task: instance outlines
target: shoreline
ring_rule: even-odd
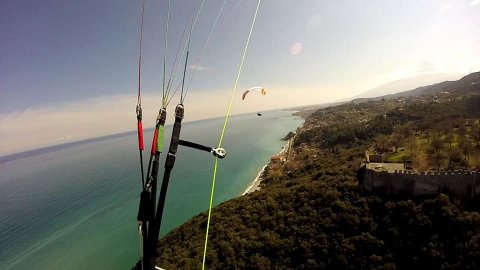
[[[257,175],[255,179],[252,182],[241,195],[241,196],[260,190],[260,185],[263,179],[263,176],[267,167],[271,164],[271,160],[269,160],[266,165],[264,165]],[[278,156],[283,154],[289,147],[290,143],[289,139],[286,144],[282,147],[281,151],[279,152],[275,155],[273,156]]]
[[[241,195],[242,196],[255,191],[260,190],[260,187],[259,187],[262,180],[262,176],[269,164],[269,163],[265,165],[264,165],[257,175],[255,179],[253,181]]]

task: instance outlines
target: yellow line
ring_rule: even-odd
[[[257,6],[248,37],[245,47],[240,66],[237,75],[232,94],[225,119],[221,134],[218,145],[218,147],[221,147],[228,120],[236,92],[243,65],[248,48],[251,37],[255,23],[261,1],[262,0],[258,0]],[[207,248],[210,223],[215,186],[217,170],[218,166],[218,159],[216,156],[215,162],[212,181],[212,185],[210,197],[209,207],[205,240],[204,251],[203,255],[202,270],[205,270],[206,254]]]

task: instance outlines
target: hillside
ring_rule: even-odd
[[[352,98],[354,99],[363,98],[370,98],[388,95],[397,93],[403,91],[407,89],[413,89],[421,85],[430,85],[438,82],[458,80],[462,76],[456,73],[427,73],[411,77],[404,78],[386,83],[364,92]]]
[[[351,101],[357,103],[365,102],[372,100],[389,99],[393,99],[401,97],[418,97],[424,95],[430,95],[439,94],[443,92],[455,92],[459,94],[466,94],[474,92],[477,92],[480,87],[480,72],[476,72],[470,74],[463,77],[459,80],[455,81],[447,81],[426,86],[418,87],[412,90],[404,91],[398,93],[380,96],[372,98],[358,98]]]
[[[478,269],[480,265],[480,216],[477,203],[467,207],[456,202],[443,193],[427,198],[392,198],[359,193],[356,176],[364,157],[365,150],[376,146],[380,136],[392,139],[399,128],[411,127],[412,123],[432,134],[435,128],[425,123],[436,123],[441,119],[456,119],[463,122],[478,123],[480,115],[480,99],[478,86],[466,84],[467,80],[476,80],[480,74],[476,72],[454,83],[443,84],[429,89],[441,89],[450,93],[440,96],[430,96],[395,99],[373,100],[358,104],[351,103],[318,110],[310,115],[296,135],[291,153],[286,163],[271,163],[268,168],[260,190],[226,202],[215,208],[213,212],[207,261],[207,269]],[[199,269],[201,265],[206,224],[206,213],[202,213],[171,232],[159,242],[157,264],[166,269]],[[471,141],[471,150],[480,153],[480,143]],[[478,168],[480,161],[468,165]],[[410,130],[415,133],[420,130]]]

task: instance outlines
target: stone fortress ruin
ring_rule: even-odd
[[[369,155],[366,152],[366,162],[359,170],[357,174],[358,184],[360,192],[369,194],[410,197],[434,195],[443,193],[455,198],[468,201],[474,200],[480,198],[480,172],[475,170],[469,171],[441,172],[435,172],[431,171],[419,173],[405,169],[405,165],[401,163],[384,163],[380,155]]]

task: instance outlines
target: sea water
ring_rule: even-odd
[[[136,218],[141,187],[141,178],[136,133],[129,133],[49,148],[20,155],[0,158],[0,269],[130,269],[140,257],[140,246]],[[285,111],[269,111],[260,116],[249,114],[230,117],[222,146],[227,150],[227,157],[219,162],[214,202],[218,204],[242,194],[271,156],[280,151],[285,142],[280,139],[290,131],[294,131],[304,121]],[[214,157],[209,153],[179,146],[176,163],[170,179],[160,235],[164,235],[193,216],[208,209],[214,162]],[[183,124],[181,138],[213,147],[217,145],[223,122],[222,118],[187,123]],[[150,148],[152,132],[146,132],[145,137],[146,149]],[[166,128],[166,151],[170,140],[171,126]],[[162,154],[159,183],[163,174],[164,154]],[[147,149],[143,156],[150,155]]]

